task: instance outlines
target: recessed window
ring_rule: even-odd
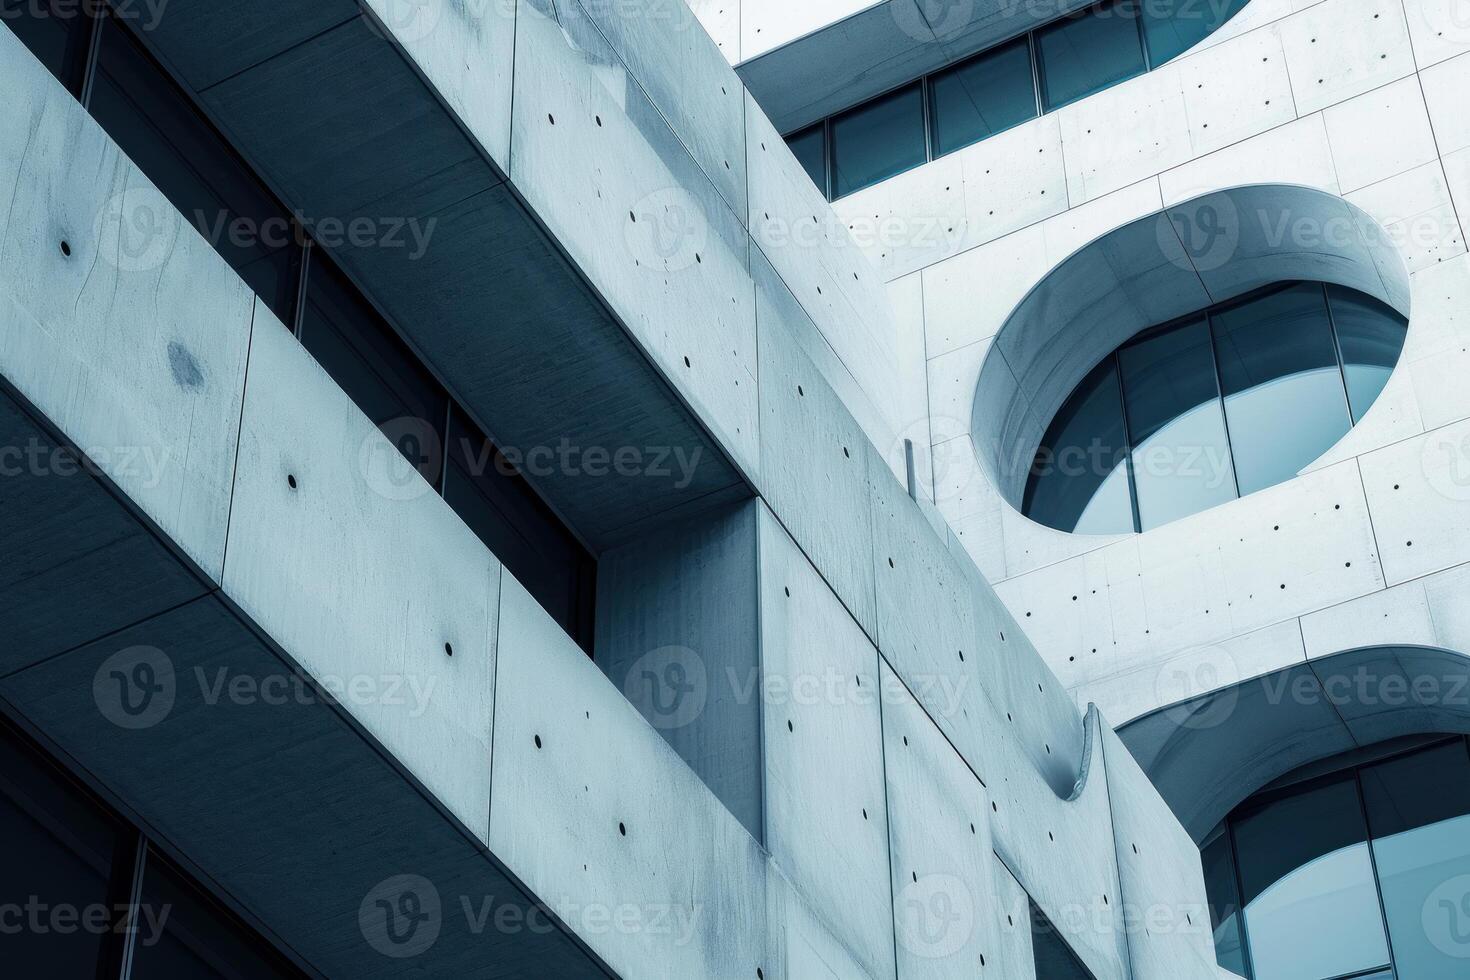
[[[1024,37],[992,50],[929,77],[932,139],[935,156],[947,154],[1019,124],[1038,115],[1032,69],[1029,38]]]
[[[788,145],[809,176],[824,195],[830,194],[827,184],[826,135],[826,123],[819,123],[788,138]]]
[[[873,100],[834,118],[831,122],[833,195],[840,198],[927,162],[922,87],[916,83]]]
[[[1137,14],[1130,2],[1115,2],[1095,7],[1081,14],[1064,19],[1035,32],[1044,106],[1049,112],[1145,72],[1147,68]]]
[[[1147,530],[1286,481],[1329,450],[1366,411],[1386,383],[1406,339],[1407,320],[1381,302],[1348,289],[1314,282],[1278,285],[1140,334],[1094,368],[1065,402],[1042,438],[1026,485],[1022,510],[1035,521],[1066,531],[1095,534]]]
[[[0,18],[69,91],[75,95],[80,92],[85,68],[86,55],[94,19],[87,11],[93,6],[73,0],[0,0]]]
[[[1192,48],[1211,34],[1242,9],[1249,0],[1142,0],[1142,23],[1151,65],[1161,65]]]
[[[1470,755],[1464,737],[1360,750],[1337,763],[1318,763],[1280,780],[1236,809],[1206,841],[1202,852],[1219,964],[1250,980],[1328,980],[1332,978],[1455,978],[1464,976],[1465,952],[1470,952],[1464,882],[1470,873]]]

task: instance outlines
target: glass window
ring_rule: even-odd
[[[1348,394],[1354,422],[1359,421],[1380,394],[1397,363],[1406,339],[1408,322],[1390,307],[1366,295],[1331,284],[1327,290],[1340,347]]]
[[[1118,377],[1114,360],[1110,358],[1095,368],[1071,395],[1046,434],[1029,477],[1022,510],[1033,519],[1056,529],[1092,534],[1127,533],[1135,529],[1127,464],[1127,447]]]
[[[1097,6],[1082,14],[1061,20],[1038,30],[1035,35],[1045,109],[1050,111],[1147,71],[1135,10],[1126,1]]]
[[[0,832],[7,850],[0,869],[0,955],[7,975],[19,977],[100,977],[116,899],[108,884],[116,861],[127,848],[131,835],[116,821],[0,724]]]
[[[1012,127],[1038,115],[1028,38],[1023,37],[932,76],[930,80],[930,104],[934,153],[936,157],[951,152]]]
[[[265,302],[283,323],[292,324],[297,291],[301,248],[290,215],[128,31],[110,17],[102,22],[97,71],[89,109],[120,147]]]
[[[833,197],[839,198],[925,163],[927,159],[922,89],[917,82],[867,103],[834,118],[831,123],[832,157],[834,176]]]
[[[1230,450],[1220,403],[1207,321],[1200,320],[1147,337],[1118,351],[1128,426],[1133,445],[1132,460],[1141,530],[1147,530],[1236,498]]]
[[[1459,740],[1361,769],[1361,777],[1382,896],[1394,949],[1395,965],[1401,977],[1417,980],[1454,980],[1470,973],[1470,755],[1463,740]]]
[[[1233,821],[1245,917],[1255,980],[1325,980],[1387,966],[1389,955],[1356,779],[1349,774],[1258,806]]]
[[[548,612],[586,650],[591,651],[593,626],[591,616],[595,584],[595,561],[508,460],[456,406],[451,422],[445,492],[447,502]]]
[[[1143,15],[1143,26],[1151,64],[1155,66],[1161,65],[1193,47],[1216,30],[1243,8],[1248,0],[1141,0]]]
[[[818,123],[787,138],[788,146],[806,171],[814,183],[824,196],[828,195],[826,156],[826,137],[824,123]]]
[[[145,862],[131,974],[137,980],[267,980],[300,976],[299,971],[213,899],[202,892],[160,854],[150,848]]]
[[[1240,900],[1237,886],[1234,854],[1229,829],[1222,825],[1203,845],[1201,851],[1203,871],[1210,908],[1218,964],[1240,976],[1247,976],[1240,912]]]
[[[1232,451],[1240,494],[1249,494],[1287,481],[1333,446],[1350,429],[1351,419],[1347,407],[1322,285],[1305,282],[1235,306],[1212,316],[1216,348]]]
[[[93,19],[85,12],[91,7],[76,0],[0,0],[0,20],[15,33],[37,59],[75,96],[80,94]]]
[[[300,340],[333,379],[433,487],[441,483],[443,436],[448,407],[447,394],[402,340],[320,248],[312,248]]]

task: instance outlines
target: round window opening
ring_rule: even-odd
[[[1069,396],[1044,433],[1025,484],[1021,512],[1036,522],[1071,533],[1110,534],[1145,531],[1289,480],[1335,445],[1364,415],[1381,392],[1399,358],[1408,331],[1405,316],[1377,299],[1338,284],[1297,281],[1278,283],[1137,334],[1096,365]]]

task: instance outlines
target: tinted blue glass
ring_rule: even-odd
[[[823,195],[827,195],[825,126],[821,123],[789,136],[786,143]]]
[[[1133,447],[1132,458],[1141,528],[1147,530],[1227,501],[1237,496],[1231,457],[1220,401],[1207,322],[1200,320],[1151,336],[1119,351],[1127,421]]]
[[[930,105],[934,154],[939,156],[971,144],[1036,116],[1037,108],[1028,39],[1024,38],[991,50],[930,77]]]
[[[1402,977],[1417,980],[1457,980],[1466,976],[1470,957],[1470,756],[1462,739],[1362,769],[1361,776],[1380,884],[1397,968]]]
[[[1204,877],[1210,908],[1215,946],[1219,965],[1241,976],[1247,976],[1241,928],[1240,903],[1231,838],[1227,828],[1221,827],[1202,847],[1201,854]]]
[[[1399,359],[1407,335],[1407,321],[1390,307],[1366,295],[1336,286],[1327,286],[1328,294],[1341,351],[1349,398],[1355,423],[1360,420],[1381,392]]]
[[[1324,980],[1387,966],[1389,955],[1356,780],[1351,776],[1315,785],[1254,809],[1233,821],[1245,916],[1255,980]]]
[[[1157,67],[1191,48],[1216,30],[1243,8],[1248,0],[1140,0],[1143,19],[1143,26],[1151,63]]]
[[[42,62],[63,85],[75,95],[79,94],[92,19],[84,12],[91,7],[74,0],[0,0],[0,20],[16,34],[38,60]]]
[[[927,162],[922,90],[917,82],[835,117],[831,123],[832,157],[834,183],[833,196],[839,198]]]
[[[1050,111],[1144,72],[1146,65],[1136,14],[1128,3],[1120,2],[1094,8],[1079,16],[1068,18],[1041,29],[1035,35],[1041,76],[1044,106]]]
[[[1060,530],[1099,534],[1131,532],[1134,526],[1126,459],[1127,451],[1117,373],[1112,357],[1096,367],[1071,395],[1048,429],[1029,476],[1022,511],[1031,519]]]
[[[1213,315],[1212,320],[1232,450],[1240,493],[1249,494],[1288,480],[1334,445],[1349,430],[1350,422],[1322,285],[1307,282],[1272,293]]]

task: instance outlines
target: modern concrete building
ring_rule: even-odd
[[[0,961],[22,976],[886,978],[1433,980],[1470,975],[1470,392],[1470,266],[1458,213],[1470,204],[1470,0],[1036,0],[694,0],[0,0],[0,773],[0,814],[11,846],[0,872]]]

